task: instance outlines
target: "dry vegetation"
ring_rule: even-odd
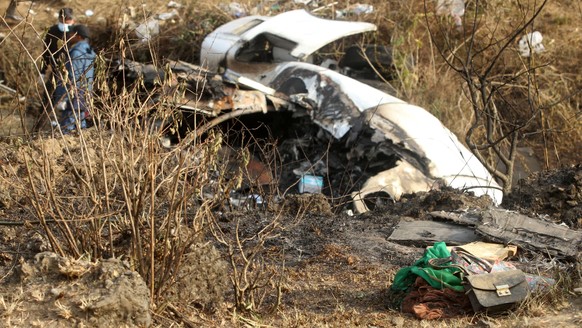
[[[37,14],[20,23],[5,25],[1,18],[0,65],[5,83],[27,98],[24,102],[0,93],[0,129],[2,133],[0,180],[0,211],[5,218],[32,231],[41,232],[44,245],[35,250],[53,249],[58,255],[94,260],[122,256],[144,280],[149,291],[154,323],[160,326],[407,326],[426,326],[386,307],[385,291],[399,266],[406,265],[399,256],[374,262],[353,253],[349,246],[326,243],[324,249],[299,265],[286,265],[284,252],[270,242],[301,221],[315,236],[325,236],[318,224],[340,208],[330,208],[326,201],[296,197],[261,211],[242,214],[216,214],[233,190],[250,178],[243,165],[233,171],[221,154],[222,135],[218,132],[169,150],[158,147],[163,133],[153,121],[170,121],[176,114],[161,101],[153,104],[140,87],[118,90],[105,73],[114,57],[161,64],[165,58],[197,63],[200,43],[208,32],[233,18],[217,0],[184,1],[177,20],[163,23],[160,35],[149,43],[139,43],[126,21],[130,3],[139,17],[169,11],[165,1],[142,1],[148,5],[142,12],[141,1],[37,1],[31,4]],[[500,87],[494,98],[499,115],[498,135],[504,135],[516,125],[520,125],[519,147],[533,147],[536,156],[548,169],[581,162],[582,136],[582,73],[579,69],[582,56],[580,23],[582,4],[574,0],[549,1],[538,16],[523,32],[542,31],[546,51],[529,58],[520,57],[516,48],[517,39],[509,37],[540,7],[540,1],[468,1],[464,31],[456,29],[450,17],[434,15],[434,1],[372,1],[374,13],[352,18],[375,22],[380,29],[368,41],[393,46],[396,78],[392,82],[401,98],[430,110],[463,140],[477,113],[470,98],[470,87],[455,69],[472,44],[479,50],[471,63],[477,76],[493,61],[487,84]],[[43,90],[36,84],[43,29],[55,20],[45,7],[57,8],[66,3],[80,13],[91,8],[97,15],[77,19],[91,27],[95,35],[93,43],[98,52],[98,95],[92,105],[98,125],[75,135],[63,136],[56,131],[32,132]],[[508,318],[473,317],[438,323],[433,326],[464,326],[479,322],[491,327],[532,325],[531,316],[547,316],[548,310],[561,311],[565,295],[552,295],[529,302]],[[25,292],[16,290],[0,296],[0,319],[18,327]],[[249,11],[254,7],[258,13],[268,15],[303,6],[290,1],[241,1]],[[341,1],[317,14],[332,18],[334,8],[343,8],[352,2]],[[60,320],[68,320],[71,312],[64,302],[56,304]],[[276,161],[276,151],[272,145],[262,143],[261,152]],[[244,165],[250,160],[248,150],[233,150]],[[549,320],[553,323],[574,323],[568,315]],[[7,268],[19,260],[15,257],[1,260]],[[478,125],[475,135],[482,138],[485,134],[483,126]],[[477,16],[473,38],[468,32]],[[495,163],[496,157],[485,154],[488,161]],[[333,1],[318,1],[321,8]],[[532,326],[543,326],[549,323],[542,320]],[[9,1],[0,1],[2,10]]]

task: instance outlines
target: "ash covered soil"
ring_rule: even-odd
[[[453,190],[445,190],[406,195],[398,202],[362,215],[349,216],[345,213],[334,213],[327,199],[321,195],[294,195],[284,198],[277,211],[263,210],[218,212],[217,220],[224,231],[239,229],[241,236],[253,234],[273,221],[273,216],[278,215],[279,229],[274,237],[266,241],[266,261],[277,262],[279,270],[284,270],[285,281],[282,285],[282,298],[278,313],[260,319],[275,326],[354,326],[395,327],[423,326],[422,322],[403,314],[391,307],[391,296],[388,289],[397,270],[410,265],[422,255],[425,245],[403,246],[387,240],[399,220],[427,220],[430,211],[451,211],[488,208],[492,204],[486,196],[479,198]],[[112,259],[93,262],[83,259],[60,258],[53,253],[40,226],[34,224],[12,225],[8,223],[31,220],[32,215],[13,207],[1,209],[3,225],[0,229],[0,322],[6,327],[118,327],[169,326],[173,324],[185,326],[244,326],[244,322],[232,315],[232,296],[223,276],[222,285],[207,294],[224,293],[224,298],[213,303],[211,310],[202,305],[206,300],[184,304],[176,297],[172,303],[172,312],[150,307],[147,283],[122,259]],[[512,194],[507,197],[501,207],[557,223],[564,223],[575,229],[582,228],[582,164],[554,171],[538,173],[520,182]],[[492,318],[465,318],[456,325],[482,324],[487,321],[491,327],[522,325],[536,327],[558,324],[564,327],[579,327],[581,322],[582,296],[572,291],[580,285],[580,269],[573,264],[559,266],[560,273],[570,278],[560,302],[550,302],[542,309],[526,307],[519,314]],[[522,254],[524,259],[546,263],[549,269],[545,274],[556,276],[555,266],[540,254]],[[180,284],[181,292],[199,290],[195,281]],[[430,323],[446,326],[450,320]],[[199,266],[202,260],[196,260],[191,266]],[[225,250],[217,245],[218,252]]]
[[[277,263],[285,278],[281,288],[282,294],[281,305],[275,314],[245,321],[233,312],[233,296],[228,280],[230,269],[222,264],[206,269],[198,268],[209,262],[217,263],[226,259],[220,244],[211,249],[199,246],[185,265],[207,279],[182,282],[175,290],[169,292],[167,303],[151,306],[147,282],[135,272],[125,258],[94,261],[88,258],[63,258],[54,254],[42,228],[35,222],[37,215],[23,206],[30,191],[14,188],[18,181],[9,181],[0,176],[0,327],[143,327],[147,326],[176,327],[222,327],[266,325],[276,327],[388,327],[467,326],[472,324],[488,327],[522,326],[527,327],[580,327],[582,323],[582,297],[573,290],[581,287],[579,266],[582,259],[578,255],[578,263],[560,266],[559,270],[569,278],[568,285],[559,291],[566,295],[557,302],[539,302],[540,306],[525,307],[513,314],[496,317],[470,317],[457,321],[421,322],[391,307],[391,296],[388,289],[397,270],[412,263],[422,255],[425,245],[402,245],[390,242],[388,238],[400,220],[428,220],[428,212],[441,210],[450,211],[485,208],[492,205],[488,198],[478,198],[452,190],[434,191],[405,196],[398,202],[362,215],[350,216],[343,212],[334,212],[327,199],[320,195],[292,195],[283,200],[278,211],[258,210],[216,213],[217,219],[224,231],[240,229],[242,234],[252,235],[278,216],[279,228],[275,237],[266,241],[266,262]],[[506,197],[501,207],[578,230],[582,229],[582,164],[554,171],[537,173],[520,182],[511,194]],[[24,162],[18,160],[22,155],[18,144],[4,145],[0,146],[0,170],[15,170],[23,180],[27,178]],[[56,160],[63,152],[58,141],[50,139],[37,142],[35,147]],[[552,260],[540,254],[523,254],[526,261],[542,261],[550,269],[548,274],[556,275]],[[67,170],[68,163],[52,163],[56,175]],[[92,9],[105,11],[111,1],[101,1]],[[20,118],[15,115],[13,131],[20,128]],[[54,19],[40,10],[36,10],[47,17],[42,24],[46,25]],[[195,291],[214,299],[196,299]],[[8,120],[4,117],[2,129],[9,130]],[[14,159],[22,166],[9,168],[6,163],[15,163]],[[154,1],[164,8],[166,2]]]

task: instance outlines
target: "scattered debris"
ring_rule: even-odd
[[[501,261],[489,262],[467,251],[461,247],[448,248],[445,242],[437,242],[431,247],[426,249],[425,254],[411,266],[402,268],[396,274],[390,289],[394,293],[400,293],[401,310],[412,314],[421,319],[435,319],[448,318],[471,313],[486,312],[490,314],[510,309],[526,298],[529,293],[545,290],[555,284],[555,280],[536,275],[527,274],[516,268],[510,261]]]
[[[357,3],[355,4],[350,5],[346,8],[341,10],[336,10],[335,13],[337,18],[344,18],[351,15],[359,15],[370,14],[374,12],[374,8],[373,5]]]
[[[474,227],[475,231],[485,239],[495,242],[515,245],[523,249],[544,254],[566,260],[574,260],[582,248],[582,232],[570,229],[563,226],[533,218],[514,212],[496,208],[492,208],[485,210],[456,213],[431,212],[431,217],[448,220]]]
[[[439,241],[445,241],[450,245],[460,245],[481,240],[473,229],[445,222],[441,222],[417,220],[402,218],[392,233],[387,240],[407,245],[420,245],[424,246],[431,245]]]
[[[231,15],[232,17],[239,18],[246,16],[247,16],[247,12],[244,6],[241,4],[237,2],[232,2],[227,5],[223,3],[221,3],[221,8]]]
[[[211,72],[225,71],[227,76],[239,76],[239,81],[230,79],[237,84],[264,92],[269,101],[274,101],[274,97],[281,99],[275,107],[290,110],[295,117],[305,116],[322,129],[333,139],[347,148],[348,160],[354,161],[364,158],[378,168],[365,190],[354,191],[357,212],[369,210],[363,200],[367,195],[382,191],[397,199],[403,193],[429,189],[440,184],[470,190],[477,195],[487,194],[499,205],[503,192],[486,169],[455,136],[427,111],[339,73],[316,65],[313,54],[322,47],[340,38],[375,30],[376,26],[369,23],[325,20],[314,16],[303,10],[294,10],[271,17],[253,16],[240,18],[219,27],[204,39],[201,51],[201,63]],[[409,174],[403,179],[397,174],[390,174],[390,170],[398,166]],[[401,187],[390,188],[395,184]],[[246,83],[240,83],[243,77]]]
[[[502,261],[517,255],[518,248],[514,245],[507,245],[477,241],[467,244],[461,246],[463,247],[456,247],[468,252],[478,257],[491,262]],[[449,250],[453,248],[454,247],[450,247]]]
[[[183,7],[183,5],[179,3],[174,1],[170,1],[169,3],[168,1],[167,7],[170,8],[175,8],[177,9]]]
[[[323,187],[323,178],[320,176],[306,175],[302,175],[299,181],[298,190],[299,188],[299,193],[321,193],[321,191]]]
[[[465,0],[438,0],[436,7],[436,15],[444,15],[449,14],[453,19],[456,27],[462,27],[462,18],[465,12]]]
[[[543,38],[542,34],[538,31],[533,31],[535,32],[528,33],[522,37],[519,41],[518,46],[521,56],[525,57],[529,57],[532,52],[537,54],[545,51],[545,47],[542,43]]]
[[[157,19],[163,21],[172,19],[178,16],[178,11],[174,9],[172,11],[165,13],[161,13],[156,15]]]
[[[149,42],[152,38],[160,33],[160,28],[159,21],[154,18],[150,18],[135,28],[135,32],[138,38],[143,42]]]

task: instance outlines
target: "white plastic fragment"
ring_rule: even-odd
[[[94,15],[94,11],[90,9],[87,9],[85,12],[85,16],[90,17]]]
[[[245,8],[240,3],[236,2],[231,2],[228,6],[227,11],[233,16],[237,18],[239,18],[247,15]]]
[[[523,36],[520,40],[518,44],[519,51],[521,56],[525,57],[529,57],[533,50],[533,53],[539,53],[544,52],[545,48],[542,43],[543,38],[542,34],[538,31],[534,31]]]
[[[163,13],[157,15],[157,19],[165,21],[165,20],[169,20],[172,19],[178,15],[178,13],[174,8],[171,12]]]
[[[167,5],[168,8],[181,8],[183,5],[174,1],[170,1]]]
[[[373,5],[357,3],[349,6],[345,9],[341,10],[336,10],[336,17],[338,18],[342,18],[348,15],[355,15],[370,14],[374,12],[374,8]]]
[[[436,15],[450,15],[454,21],[456,26],[462,26],[462,21],[461,17],[463,17],[465,12],[465,0],[438,0],[436,8]]]
[[[151,18],[146,21],[146,22],[141,24],[136,27],[135,32],[137,36],[142,42],[146,42],[150,40],[154,36],[159,34],[160,30],[159,22],[157,19]]]
[[[264,206],[265,202],[262,196],[258,194],[254,194],[244,195],[234,192],[232,192],[229,198],[230,205],[234,207],[241,208],[251,208],[257,206]]]
[[[136,16],[136,8],[132,6],[128,6],[127,9],[129,11],[129,15],[131,18],[135,18]]]

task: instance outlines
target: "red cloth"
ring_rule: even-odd
[[[430,286],[423,278],[418,277],[408,295],[402,300],[402,312],[414,314],[418,319],[434,319],[449,318],[462,315],[472,312],[471,304],[467,295],[462,292],[457,292],[451,289],[446,288],[442,289],[437,289]]]

